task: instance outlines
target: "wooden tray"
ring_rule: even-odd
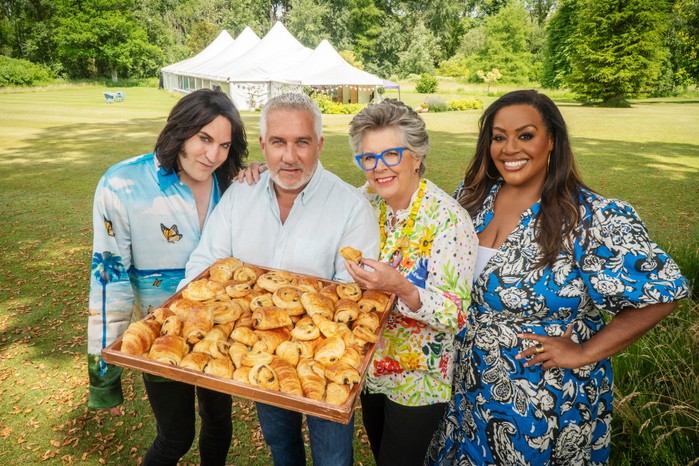
[[[337,422],[347,424],[352,416],[359,398],[359,394],[365,380],[368,367],[376,348],[375,344],[368,344],[359,368],[360,382],[352,387],[347,401],[342,405],[337,406],[328,403],[315,401],[308,398],[265,389],[196,371],[151,360],[145,357],[127,354],[120,351],[122,341],[121,337],[103,350],[103,358],[108,363],[164,377],[170,379],[261,402]],[[380,336],[394,303],[395,296],[391,294],[386,308],[381,316],[376,335]],[[160,306],[167,307],[175,300],[181,298],[181,290]],[[209,277],[208,269],[193,280]],[[320,281],[324,286],[335,282],[314,277]],[[274,269],[256,266],[266,272]],[[153,317],[149,314],[144,320]],[[296,275],[304,275],[292,272]]]

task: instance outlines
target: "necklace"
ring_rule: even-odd
[[[399,238],[396,241],[396,247],[389,256],[389,265],[395,268],[403,261],[403,250],[408,248],[410,244],[410,238],[412,234],[418,212],[424,195],[426,185],[426,181],[423,177],[420,181],[416,198],[412,203],[409,217],[401,230]],[[385,226],[386,220],[386,201],[382,199],[379,205],[379,219],[381,243],[381,251],[383,251],[387,241],[387,235]]]

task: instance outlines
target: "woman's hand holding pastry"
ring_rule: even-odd
[[[405,304],[414,311],[421,307],[421,301],[417,288],[400,273],[395,269],[387,264],[372,259],[362,258],[362,264],[360,265],[347,261],[345,265],[349,273],[356,282],[363,288],[367,290],[378,290],[393,293]]]
[[[531,333],[527,333],[519,334],[518,337],[523,340],[530,340],[536,342],[536,345],[523,350],[516,356],[516,359],[527,359],[523,366],[528,367],[541,363],[541,369],[547,369],[555,367],[574,369],[590,363],[585,356],[583,345],[577,343],[572,340],[572,325],[568,325],[565,333],[561,336],[548,336]]]

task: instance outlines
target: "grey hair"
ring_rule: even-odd
[[[264,138],[266,133],[267,125],[267,115],[274,110],[285,110],[306,111],[312,114],[315,132],[318,139],[322,136],[322,116],[319,108],[317,104],[305,94],[301,93],[296,93],[290,92],[273,97],[266,102],[262,109],[260,117],[260,135]]]
[[[398,131],[402,144],[411,151],[420,162],[418,173],[422,177],[426,171],[425,159],[429,150],[429,138],[424,121],[413,109],[396,99],[386,99],[379,103],[367,106],[354,117],[350,123],[349,138],[351,149],[355,155],[363,152],[362,143],[364,135],[368,132],[379,130],[388,127],[395,127]]]

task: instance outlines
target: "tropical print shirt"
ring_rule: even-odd
[[[88,371],[90,379],[89,406],[95,408],[110,408],[123,402],[120,380],[121,368],[106,364],[101,357],[102,350],[122,335],[133,317],[140,319],[152,308],[161,304],[175,293],[178,284],[184,276],[186,264],[201,235],[194,197],[189,187],[180,180],[176,173],[168,173],[160,167],[154,153],[148,153],[122,162],[110,168],[100,180],[96,190],[93,209],[93,251],[90,284],[88,328]],[[215,176],[209,207],[209,214],[221,198]]]
[[[396,269],[418,288],[422,306],[414,312],[399,299],[390,315],[368,370],[366,386],[367,392],[384,394],[391,400],[404,406],[423,406],[448,401],[451,395],[454,335],[466,325],[466,314],[470,301],[470,291],[476,258],[477,239],[472,223],[465,211],[452,197],[427,180],[423,199],[417,214],[407,250],[403,250],[401,259],[396,257],[397,242],[403,233],[404,226],[409,219],[411,208],[394,212],[386,205],[386,242],[380,255],[380,261],[388,263],[395,262]],[[360,188],[378,213],[382,199],[366,185]],[[411,205],[417,195],[417,191],[411,200]]]
[[[520,222],[475,280],[468,326],[459,334],[453,396],[428,453],[428,464],[453,465],[515,464],[520,465],[567,465],[604,464],[608,463],[613,395],[613,380],[610,360],[606,359],[575,369],[524,367],[525,360],[514,359],[521,350],[533,344],[532,340],[520,340],[516,334],[528,332],[552,336],[561,336],[572,323],[574,341],[584,343],[604,327],[603,311],[613,314],[625,309],[631,310],[658,303],[668,303],[688,295],[688,283],[673,260],[652,241],[633,208],[622,201],[607,199],[589,191],[583,191],[580,205],[582,225],[570,252],[562,250],[551,266],[536,267],[542,255],[537,241],[537,215],[541,209],[538,202],[522,214]],[[501,182],[494,186],[474,220],[477,232],[483,231],[492,219],[495,199]]]

